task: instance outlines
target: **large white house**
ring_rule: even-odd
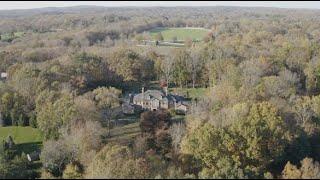
[[[5,72],[2,72],[1,75],[1,79],[6,79],[8,76],[9,75]]]
[[[164,109],[168,109],[172,108],[176,110],[183,111],[183,113],[187,112],[187,111],[189,107],[186,102],[185,102],[183,97],[176,95],[169,94],[166,87],[163,91],[157,90],[150,90],[144,91],[143,87],[141,93],[138,94],[134,96],[133,97],[132,103],[139,106],[143,109],[152,110]]]

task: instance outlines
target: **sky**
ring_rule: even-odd
[[[320,2],[314,1],[0,1],[0,10],[23,9],[27,9],[49,7],[63,7],[85,5],[91,5],[111,7],[128,6],[235,6],[258,7],[267,7],[290,8],[301,8],[316,9],[320,9]]]

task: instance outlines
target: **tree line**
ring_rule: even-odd
[[[41,177],[46,178],[210,178],[319,178],[319,133],[320,101],[319,20],[317,11],[264,8],[211,7],[187,8],[154,8],[155,13],[146,15],[147,9],[136,8],[112,9],[107,14],[103,9],[86,15],[65,12],[61,15],[51,14],[30,14],[22,18],[6,17],[0,20],[1,33],[25,31],[24,35],[9,42],[0,42],[0,72],[8,72],[8,78],[0,83],[0,109],[2,126],[31,126],[39,129],[44,137],[41,158],[42,165]],[[118,116],[115,110],[121,106],[121,98],[126,92],[139,91],[142,86],[147,86],[153,81],[164,81],[170,87],[194,88],[201,87],[206,88],[206,92],[187,116],[184,123],[177,123],[172,120],[172,114],[166,111],[148,112],[141,114],[139,123],[141,132],[130,144],[109,143],[104,136],[110,121]],[[158,47],[151,48],[137,47],[131,40],[150,28],[163,26],[170,27],[178,27],[187,25],[205,27],[213,30],[202,42],[191,43],[184,47],[162,49]],[[1,150],[0,157],[0,177],[18,177],[18,173],[10,174],[27,168],[30,165],[19,159],[19,155],[9,158]],[[27,25],[31,18],[32,27]]]

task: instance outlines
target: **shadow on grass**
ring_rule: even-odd
[[[23,143],[17,144],[13,147],[16,151],[16,155],[22,155],[23,152],[25,154],[24,158],[27,158],[26,154],[32,153],[32,152],[40,150],[42,146],[42,142],[32,142],[28,143]],[[36,179],[41,177],[41,169],[42,165],[41,161],[36,161],[32,162],[29,162],[27,172],[28,170],[28,179]]]
[[[39,161],[35,161],[34,163],[33,161],[29,167],[29,169],[32,173],[31,178],[33,179],[37,179],[41,177],[41,173],[42,163]]]
[[[115,138],[119,137],[126,138],[129,134],[129,136],[132,135],[137,134],[141,132],[139,128],[138,130],[126,132],[124,132],[117,134],[112,134],[111,132],[111,137],[109,138]]]
[[[23,151],[25,154],[32,153],[32,152],[40,150],[42,145],[42,142],[32,142],[30,143],[23,143],[17,144],[16,143],[15,148],[19,154],[22,154]]]

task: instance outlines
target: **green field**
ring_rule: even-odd
[[[172,41],[172,38],[176,36],[178,41],[183,41],[189,38],[193,40],[200,40],[200,42],[210,30],[206,29],[202,29],[184,28],[155,28],[150,31],[151,36],[155,39],[155,37],[160,31],[164,39],[164,41]]]
[[[108,137],[105,139],[104,139],[106,143],[119,144],[125,145],[132,144],[137,136],[141,134],[140,123],[138,118],[135,122],[132,122],[126,125],[115,127],[111,129],[110,133],[110,137]],[[176,115],[172,117],[172,121],[175,122],[180,122],[184,121],[185,117],[184,115]],[[107,129],[106,132],[107,134]]]
[[[2,34],[1,36],[1,40],[4,41],[12,41],[14,39],[22,37],[24,34],[24,32],[15,32],[13,37],[12,38],[10,33]]]
[[[169,46],[135,46],[137,47],[136,49],[142,52],[145,52],[147,48],[148,49],[151,49],[157,53],[163,55],[167,55],[171,52],[173,48],[179,48],[181,47]]]
[[[207,90],[207,88],[169,88],[169,92],[173,93],[177,93],[181,95],[188,96],[188,98],[193,98],[191,99],[198,98],[198,99],[204,96]]]
[[[0,139],[1,141],[7,138],[9,135],[13,137],[14,141],[17,145],[18,147],[17,149],[21,152],[29,153],[39,148],[40,148],[43,139],[41,134],[38,129],[33,128],[29,127],[9,126],[11,127],[0,127]]]
[[[111,130],[111,137],[107,139],[107,142],[110,143],[110,142],[123,144],[127,144],[133,142],[134,138],[140,134],[140,131],[139,122],[134,122],[120,127],[116,127],[112,129]]]

